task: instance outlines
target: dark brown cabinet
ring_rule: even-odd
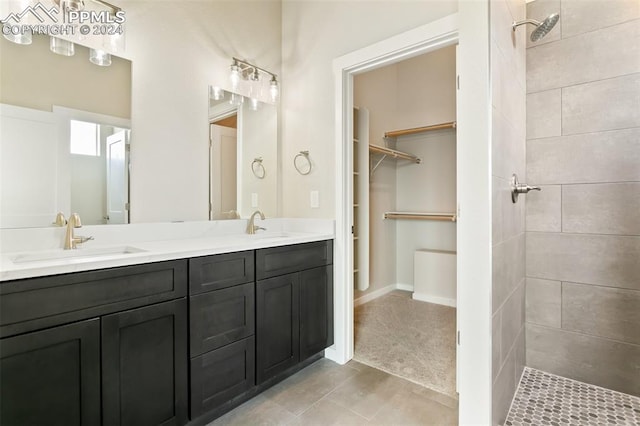
[[[0,340],[0,425],[184,425],[188,420],[188,392],[187,301],[187,260],[165,262],[0,283],[0,325],[4,338]]]
[[[299,274],[295,273],[258,281],[256,285],[257,353],[257,383],[259,384],[297,364],[300,360],[299,333]]]
[[[196,418],[201,415],[220,406],[254,387],[255,383],[255,349],[254,336],[232,343],[221,348],[196,357],[191,360],[191,378],[192,418]]]
[[[256,374],[257,383],[261,384],[327,348],[333,344],[333,290],[332,241],[322,241],[298,245],[257,250],[256,255],[257,277],[271,277],[256,282],[256,337],[257,341]],[[288,273],[276,276],[281,272]]]
[[[102,381],[103,425],[183,425],[188,421],[187,328],[187,303],[185,298],[109,315],[102,318]]]
[[[191,259],[189,263],[190,279],[190,336],[191,418],[195,419],[203,414],[216,409],[255,386],[255,284],[254,251],[209,256]]]
[[[42,425],[100,425],[100,319],[93,319],[0,340],[0,422],[3,426]]]
[[[20,280],[0,283],[0,425],[102,425],[166,425],[205,424],[317,359],[325,348],[333,344],[333,264],[332,240],[310,243]]]
[[[303,360],[323,350],[334,343],[333,310],[333,265],[329,265],[300,272],[300,359]]]

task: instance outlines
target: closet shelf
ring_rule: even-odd
[[[457,124],[455,121],[453,122],[449,122],[438,124],[421,127],[408,129],[397,130],[393,131],[385,132],[384,136],[387,138],[391,138],[400,136],[404,136],[414,134],[435,130],[450,129],[455,129]]]
[[[455,213],[441,213],[419,212],[385,212],[384,215],[384,219],[395,219],[418,220],[448,221],[456,222],[457,218]]]
[[[402,159],[417,163],[417,164],[421,163],[421,159],[411,154],[406,153],[401,151],[376,145],[369,145],[369,151],[378,154],[382,154],[382,156],[378,162],[370,169],[370,178],[372,177],[375,171],[382,162],[388,157],[395,159]]]
[[[382,154],[386,156],[390,156],[395,159],[399,158],[411,161],[419,164],[421,161],[421,159],[411,154],[406,153],[401,151],[376,145],[369,145],[369,151],[372,152]]]

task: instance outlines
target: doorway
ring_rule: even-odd
[[[354,278],[354,360],[456,398],[456,155],[456,45],[451,45],[355,75],[353,79],[354,119],[353,156],[353,203],[354,227],[353,244]]]
[[[235,110],[211,120],[209,128],[210,146],[210,183],[210,209],[209,220],[234,219],[239,218],[237,192],[237,154],[238,150],[237,133],[237,111]]]
[[[491,245],[490,112],[491,108],[488,60],[489,54],[486,43],[487,21],[477,17],[486,12],[486,4],[482,2],[462,2],[458,13],[424,25],[345,55],[334,60],[336,122],[335,126],[336,178],[336,234],[334,246],[335,318],[335,345],[325,351],[325,356],[339,363],[345,363],[353,358],[353,268],[352,238],[353,206],[351,197],[353,181],[352,175],[353,153],[350,142],[353,136],[353,124],[349,117],[353,112],[353,77],[359,73],[458,43],[457,108],[457,181],[457,299],[458,303],[456,345],[460,423],[488,423],[491,417],[492,360],[491,311]]]

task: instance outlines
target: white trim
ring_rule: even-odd
[[[335,84],[336,234],[334,249],[334,289],[335,345],[325,352],[325,356],[339,363],[345,363],[353,357],[353,256],[351,243],[352,207],[352,124],[349,118],[353,107],[353,75],[402,60],[459,42],[458,75],[461,81],[457,96],[458,145],[457,168],[459,218],[457,237],[457,305],[458,328],[463,344],[458,345],[459,372],[457,382],[460,396],[459,411],[459,424],[490,424],[492,403],[491,356],[492,352],[491,319],[491,175],[490,117],[491,105],[489,86],[489,11],[488,0],[459,2],[458,14],[454,14],[335,59],[333,64]]]
[[[418,293],[414,292],[412,295],[412,299],[425,302],[441,305],[447,306],[455,308],[457,304],[456,299],[433,296],[428,294],[422,293]]]
[[[131,129],[131,120],[129,119],[81,110],[53,105],[52,108],[52,112],[58,116],[68,119],[93,122],[105,125],[122,128]]]
[[[335,85],[335,100],[336,216],[336,235],[334,247],[334,346],[325,352],[325,356],[339,363],[344,364],[353,357],[354,334],[353,325],[354,290],[353,285],[353,260],[351,227],[353,223],[352,194],[353,150],[351,139],[353,122],[348,118],[353,109],[353,75],[394,63],[456,43],[458,39],[458,17],[456,13],[337,58],[333,62]]]
[[[369,292],[358,298],[354,300],[354,307],[364,304],[383,296],[395,290],[409,291],[413,291],[413,286],[405,284],[395,283],[397,284],[392,284],[374,291]]]

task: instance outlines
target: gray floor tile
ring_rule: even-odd
[[[279,405],[271,401],[262,395],[258,395],[237,408],[212,422],[207,426],[236,425],[279,425],[289,423],[297,417]]]
[[[311,407],[301,415],[294,420],[290,425],[317,425],[321,426],[338,425],[363,425],[367,424],[367,419],[356,414],[352,411],[337,404],[329,400],[323,399]]]
[[[457,409],[450,408],[431,399],[426,395],[422,395],[407,389],[403,389],[392,397],[387,405],[386,403],[373,418],[369,424],[390,425],[458,425],[458,420]]]
[[[348,366],[341,366],[333,362],[326,359],[321,359],[293,376],[265,391],[263,395],[286,409],[293,414],[298,415],[305,411],[314,404],[327,395],[339,385],[359,372]]]

